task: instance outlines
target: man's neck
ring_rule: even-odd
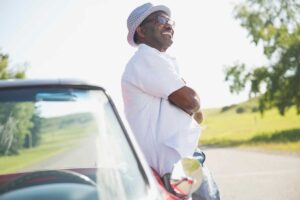
[[[153,48],[161,52],[166,52],[167,48],[161,47],[157,47],[159,46],[146,42],[148,43],[144,42],[141,44],[144,44]]]

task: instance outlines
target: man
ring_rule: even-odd
[[[149,2],[138,7],[132,11],[127,20],[128,34],[127,39],[130,45],[134,47],[139,47],[137,51],[128,63],[122,77],[122,89],[124,105],[126,117],[133,132],[150,166],[154,169],[163,177],[171,172],[174,164],[183,157],[189,156],[193,155],[198,143],[200,131],[199,123],[202,123],[202,113],[200,109],[200,100],[198,95],[192,88],[188,87],[180,75],[176,60],[165,53],[168,48],[172,46],[175,22],[170,19],[171,13],[170,9],[164,5],[155,6]],[[218,190],[207,169],[205,168],[204,182],[199,190],[193,197],[193,199],[219,199]]]

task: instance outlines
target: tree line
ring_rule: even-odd
[[[17,154],[21,148],[30,148],[38,144],[39,140],[40,119],[37,113],[35,113],[35,108],[33,103],[28,102],[24,103],[12,102],[0,102],[0,155],[6,155]],[[21,79],[25,78],[25,69],[22,70],[18,69],[9,69],[9,58],[8,54],[0,53],[0,79]]]
[[[0,103],[0,155],[7,155],[18,154],[20,148],[30,148],[38,145],[40,137],[40,123],[41,119],[35,112],[35,108],[33,103],[29,102],[23,103],[11,103]]]
[[[239,62],[225,68],[225,79],[229,84],[229,88],[232,93],[238,93],[246,89],[246,85],[250,86],[249,96],[259,96],[259,109],[262,113],[267,109],[274,107],[278,108],[281,115],[284,115],[287,109],[295,106],[298,114],[300,114],[300,2],[297,0],[247,0],[234,6],[234,16],[239,21],[241,26],[246,29],[251,40],[254,44],[263,46],[264,54],[270,62],[265,66],[255,66],[249,70],[246,64]]]

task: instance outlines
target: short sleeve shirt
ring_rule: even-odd
[[[156,170],[161,175],[171,172],[174,163],[183,157],[192,155],[198,143],[198,139],[200,134],[200,128],[196,121],[189,115],[168,101],[168,95],[186,85],[179,74],[178,66],[175,59],[155,49],[144,44],[141,44],[136,52],[127,64],[122,77],[122,91],[125,113],[128,122],[150,166]]]

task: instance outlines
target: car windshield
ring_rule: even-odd
[[[93,178],[98,186],[102,199],[141,199],[145,192],[147,184],[131,146],[113,109],[112,105],[104,91],[96,89],[92,90],[68,88],[31,88],[23,89],[8,89],[0,90],[0,183],[2,178],[12,174],[23,173],[40,170],[69,169],[86,175]]]

